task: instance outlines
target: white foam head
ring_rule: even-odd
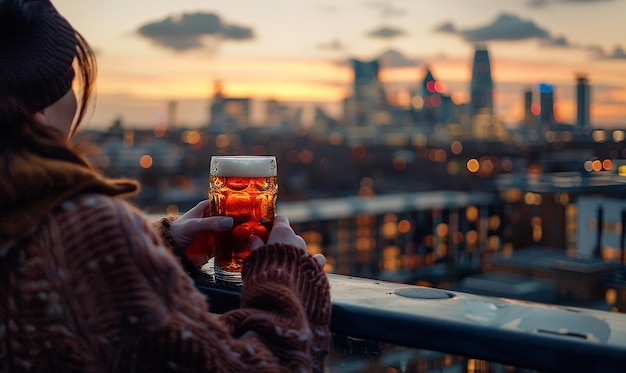
[[[210,175],[215,176],[230,176],[253,177],[258,177],[277,176],[277,168],[275,156],[212,156],[210,170]]]

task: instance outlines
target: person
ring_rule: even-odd
[[[304,240],[293,231],[286,217],[277,217],[267,244],[256,237],[251,238],[252,250],[242,271],[241,307],[221,315],[210,314],[205,296],[194,285],[177,258],[200,232],[230,230],[233,220],[224,216],[202,217],[207,200],[178,218],[161,218],[156,225],[124,197],[136,192],[139,185],[133,180],[105,178],[71,142],[84,116],[94,87],[96,57],[84,39],[55,8],[50,0],[0,0],[0,201],[0,372],[163,372],[167,371],[204,372],[281,372],[322,371],[328,347],[331,304],[328,281],[323,270],[324,258],[308,255]]]

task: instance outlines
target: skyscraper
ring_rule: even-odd
[[[472,76],[470,86],[470,102],[469,113],[471,118],[480,113],[491,115],[493,114],[493,84],[489,57],[487,49],[483,46],[477,46],[475,52],[473,63]]]
[[[443,82],[437,80],[434,76],[429,66],[425,65],[425,75],[421,87],[421,99],[422,103],[421,107],[420,120],[427,124],[435,126],[438,123],[449,123],[453,117],[453,108],[454,104],[450,96],[445,93],[445,86]]]
[[[423,115],[423,119],[427,122],[433,125],[440,121],[442,101],[442,88],[440,88],[441,84],[434,77],[429,67],[426,65],[426,72],[422,83]]]
[[[523,123],[524,127],[528,130],[528,135],[533,135],[537,133],[537,123],[536,116],[538,112],[537,107],[539,106],[533,102],[533,91],[530,87],[524,91],[524,116]]]
[[[167,118],[166,125],[168,128],[172,128],[177,126],[178,124],[178,101],[174,100],[170,100],[167,104]]]
[[[543,125],[551,125],[555,123],[554,108],[554,100],[553,85],[543,83],[539,85],[540,101],[540,123]]]
[[[533,105],[533,93],[531,89],[524,90],[524,118],[523,120],[524,126],[530,129],[532,126],[534,121],[532,109]]]
[[[382,83],[379,78],[379,72],[380,66],[378,60],[366,62],[355,59],[352,60],[354,74],[353,91],[353,97],[347,101],[346,114],[348,122],[357,127],[368,127],[373,125],[373,114],[377,111],[386,108],[386,99]]]
[[[586,76],[582,74],[577,75],[577,85],[576,89],[577,95],[577,126],[584,127],[588,127],[590,124],[590,86],[588,80]]]

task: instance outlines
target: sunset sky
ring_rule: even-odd
[[[437,79],[445,83],[447,91],[457,103],[467,101],[475,43],[486,44],[490,54],[495,90],[495,111],[506,124],[513,128],[522,117],[523,91],[544,82],[554,85],[557,117],[564,122],[575,121],[575,74],[586,74],[592,86],[592,122],[597,127],[626,127],[626,24],[623,20],[626,4],[624,0],[389,0],[223,0],[219,1],[201,0],[52,0],[59,11],[85,36],[97,53],[99,66],[97,101],[91,120],[91,128],[106,128],[118,117],[128,126],[150,127],[164,118],[168,100],[178,101],[178,116],[181,126],[197,127],[208,123],[208,109],[214,81],[221,80],[226,96],[251,97],[260,101],[271,98],[291,102],[320,102],[334,115],[339,115],[340,101],[351,94],[352,73],[347,62],[351,57],[366,60],[382,57],[383,79],[388,85],[390,96],[402,103],[424,78],[424,69],[427,64]]]

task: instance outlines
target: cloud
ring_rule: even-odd
[[[615,0],[527,0],[527,6],[534,8],[538,8],[545,7],[552,4],[564,3],[569,4],[586,4],[601,3],[612,2]]]
[[[387,2],[383,1],[370,1],[366,3],[366,7],[377,9],[381,18],[386,18],[399,16],[403,16],[407,14],[407,10],[403,8],[396,8],[391,4]]]
[[[491,23],[482,27],[470,29],[461,29],[453,23],[449,21],[443,23],[434,29],[436,32],[445,33],[459,36],[469,43],[480,43],[494,41],[515,41],[536,39],[542,47],[553,48],[564,48],[577,49],[589,52],[597,59],[614,60],[622,60],[626,61],[626,52],[621,45],[616,46],[613,51],[608,53],[604,51],[604,48],[598,45],[586,45],[579,43],[573,42],[564,36],[556,36],[544,28],[529,20],[525,20],[515,15],[504,13]],[[610,0],[557,0],[560,2],[568,2],[587,3],[605,1],[612,1]],[[551,0],[532,0],[528,4],[532,3],[536,5],[550,1]]]
[[[237,40],[249,40],[254,39],[254,33],[252,28],[231,24],[224,23],[220,17],[213,13],[197,12],[195,13],[185,13],[179,16],[169,16],[161,20],[149,22],[141,26],[136,30],[137,34],[148,39],[157,45],[178,52],[207,47],[206,39],[211,37],[214,41]]]
[[[485,26],[472,29],[460,29],[450,22],[446,22],[436,28],[436,31],[447,33],[457,34],[467,41],[471,43],[504,40],[513,41],[531,39],[535,38],[546,39],[551,35],[548,31],[531,21],[522,19],[515,15],[504,13],[498,16],[492,23]]]
[[[572,44],[566,37],[562,36],[555,37],[551,36],[541,40],[541,46],[552,47],[573,48],[578,46]]]
[[[591,53],[591,55],[597,59],[604,60],[617,60],[626,61],[626,51],[623,46],[619,45],[614,46],[613,50],[607,53],[602,46],[598,45],[588,45],[583,48],[584,49]]]
[[[453,34],[457,33],[456,27],[455,27],[453,23],[448,21],[442,24],[435,29],[435,31],[446,33],[453,33]]]
[[[597,56],[604,55],[604,49],[602,46],[598,45],[588,45],[586,48],[588,51]]]
[[[400,29],[393,27],[385,26],[373,30],[367,33],[367,36],[374,38],[380,38],[389,39],[394,38],[400,36],[406,35],[406,32]]]
[[[529,0],[526,5],[532,8],[540,8],[549,5],[550,1],[548,0]]]
[[[618,45],[614,47],[613,51],[609,53],[605,53],[603,49],[599,48],[594,49],[596,56],[601,59],[618,60],[626,60],[626,52],[622,46]]]
[[[407,57],[399,51],[394,49],[389,49],[376,56],[371,59],[365,59],[358,57],[354,57],[347,59],[343,59],[335,61],[336,65],[344,67],[352,67],[352,60],[355,59],[362,61],[370,61],[375,60],[379,62],[382,68],[407,67],[413,67],[420,66],[424,61]]]
[[[418,66],[422,64],[422,60],[412,59],[407,57],[400,52],[393,49],[389,49],[381,54],[378,59],[383,67],[411,67]]]
[[[322,50],[337,51],[341,51],[345,50],[345,47],[342,42],[338,39],[334,39],[326,43],[322,43],[318,45],[318,49]]]

